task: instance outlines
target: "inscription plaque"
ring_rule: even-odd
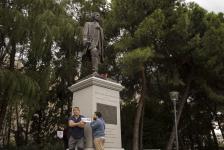
[[[97,111],[101,112],[104,119],[105,123],[110,124],[115,124],[116,126],[117,122],[117,108],[118,107],[109,105],[98,103],[97,104]]]

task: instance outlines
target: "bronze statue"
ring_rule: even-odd
[[[104,59],[104,46],[103,48],[104,37],[103,30],[99,23],[100,19],[100,15],[97,11],[92,14],[92,18],[91,22],[86,22],[84,26],[83,33],[83,43],[85,47],[85,49],[83,53],[83,55],[85,55],[89,52],[91,56],[92,70],[93,73],[97,73],[98,71],[98,67],[100,63],[103,63]]]

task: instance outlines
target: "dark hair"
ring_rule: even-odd
[[[95,112],[95,115],[99,118],[103,117],[101,116],[103,115],[99,112]]]

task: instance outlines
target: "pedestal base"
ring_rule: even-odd
[[[72,105],[75,106],[79,107],[81,111],[81,114],[87,117],[91,118],[95,111],[97,111],[101,112],[106,123],[105,136],[106,141],[105,142],[105,150],[122,150],[121,135],[120,112],[120,97],[119,93],[123,88],[124,87],[120,84],[113,81],[103,79],[94,76],[84,79],[68,88],[73,92],[73,101]],[[85,146],[86,146],[85,150],[94,150],[93,146],[92,131],[90,126],[88,125],[87,124],[84,130],[85,134],[86,142]]]

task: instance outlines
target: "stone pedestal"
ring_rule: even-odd
[[[93,115],[95,111],[99,111],[101,112],[106,123],[106,131],[105,129],[106,135],[105,150],[122,150],[121,137],[120,111],[120,97],[119,93],[123,88],[121,84],[111,81],[103,79],[93,76],[80,81],[68,88],[73,92],[73,100],[72,105],[80,107],[81,113],[83,115],[86,117],[92,118]],[[86,146],[86,150],[93,150],[92,135],[91,127],[87,124],[85,128]]]

